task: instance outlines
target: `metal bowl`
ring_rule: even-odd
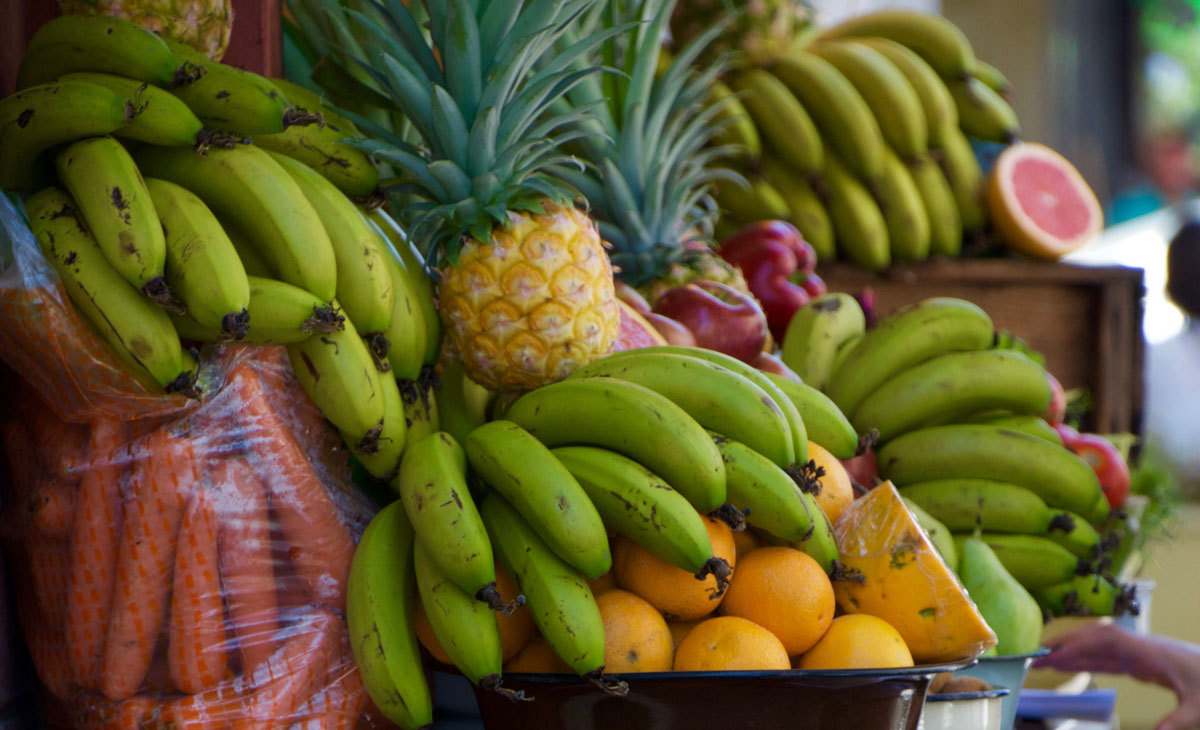
[[[1001,730],[1010,730],[1014,727],[1020,690],[1024,685],[1025,679],[1034,660],[1049,653],[1049,649],[1042,648],[1035,652],[1026,654],[985,657],[980,657],[977,663],[958,672],[961,674],[976,677],[985,681],[994,688],[1008,689],[1010,693],[1002,699],[1002,718]]]
[[[1011,695],[1008,689],[995,689],[986,691],[930,695],[926,697],[918,727],[921,730],[1000,730],[1002,726],[1002,701]]]

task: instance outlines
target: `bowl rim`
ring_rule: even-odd
[[[925,702],[931,702],[970,701],[984,699],[1000,699],[1012,693],[1008,688],[998,687],[988,690],[984,690],[968,692],[954,693],[930,694],[926,695]]]
[[[1051,650],[1047,647],[1042,646],[1035,651],[1030,653],[979,657],[977,662],[981,664],[988,663],[995,663],[1008,661],[1034,659],[1049,654]]]
[[[678,671],[604,674],[604,676],[629,681],[643,682],[658,679],[686,679],[775,678],[807,678],[811,679],[832,678],[857,678],[868,677],[887,678],[901,676],[906,677],[958,671],[974,665],[979,659],[972,657],[954,662],[893,668],[820,670],[803,670],[797,669],[777,670],[723,671],[682,672]],[[541,673],[506,673],[502,674],[505,680],[554,684],[562,684],[582,681],[578,675]]]

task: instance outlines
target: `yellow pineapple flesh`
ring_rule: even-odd
[[[233,21],[232,0],[60,0],[59,5],[63,13],[87,13],[108,14],[128,19],[154,32],[190,45],[214,61],[220,61],[228,47]]]

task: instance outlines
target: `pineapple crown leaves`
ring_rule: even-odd
[[[411,202],[398,213],[413,235],[428,241],[427,259],[433,267],[441,256],[453,261],[465,235],[486,241],[494,226],[507,224],[509,211],[543,212],[542,200],[568,204],[580,194],[567,180],[547,173],[548,168],[572,169],[580,163],[563,148],[595,131],[586,131],[586,122],[600,105],[577,105],[561,116],[547,113],[556,100],[599,70],[599,66],[576,63],[600,44],[631,29],[631,25],[617,25],[560,45],[559,41],[597,0],[413,0],[411,9],[398,0],[363,0],[354,8],[349,0],[288,0],[312,7],[311,16],[320,16],[333,63],[345,64],[345,71],[385,96],[412,126],[418,140],[405,139],[387,127],[357,115],[351,117],[370,138],[348,141],[395,168],[399,178],[387,182],[389,192],[403,192]],[[417,11],[423,11],[428,21],[419,23]]]

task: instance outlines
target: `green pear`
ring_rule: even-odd
[[[996,653],[1000,656],[1029,653],[1038,650],[1043,624],[1042,611],[1034,597],[1008,572],[990,547],[978,536],[967,536],[958,542],[960,552],[959,575],[968,593],[997,637]]]
[[[951,571],[957,573],[958,569],[959,557],[953,536],[946,526],[923,509],[914,501],[906,497],[902,497],[905,504],[919,525],[926,533],[935,548]]]

